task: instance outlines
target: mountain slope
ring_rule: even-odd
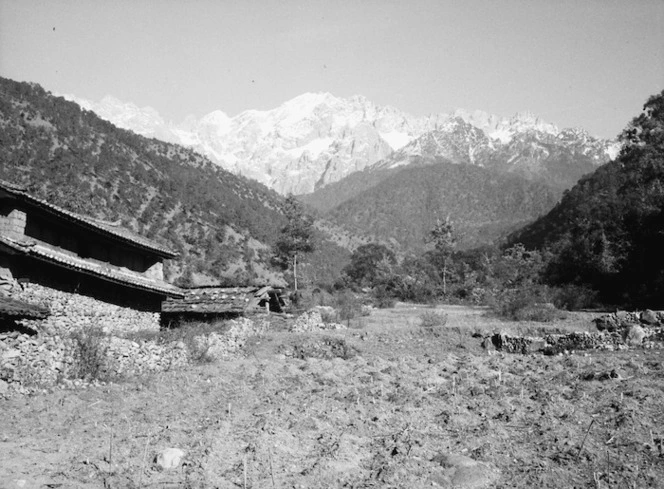
[[[548,211],[557,201],[557,192],[537,182],[531,182],[517,175],[510,175],[472,165],[460,165],[437,159],[434,164],[430,164],[393,169],[383,174],[384,178],[367,190],[345,201],[328,212],[325,217],[352,230],[362,231],[383,240],[389,240],[407,250],[423,250],[425,237],[438,218],[450,217],[460,234],[460,247],[472,247],[491,242],[506,233]]]
[[[269,256],[268,247],[283,220],[280,209],[282,198],[261,185],[225,171],[191,150],[155,140],[150,140],[118,128],[73,103],[52,95],[37,85],[0,79],[0,178],[26,186],[31,193],[69,210],[108,220],[121,219],[124,225],[173,248],[181,254],[179,259],[170,263],[166,270],[168,278],[189,282],[232,278],[236,281],[273,281],[278,279],[266,266]]]
[[[460,164],[470,164],[493,169],[500,172],[516,174],[532,180],[538,180],[561,190],[571,187],[583,175],[593,171],[608,160],[613,148],[605,142],[591,137],[585,131],[577,129],[567,129],[562,131],[526,129],[511,133],[509,138],[505,142],[489,137],[484,131],[458,117],[448,120],[442,127],[421,136],[383,160],[369,167],[369,171],[385,168],[392,168],[412,164],[413,157],[418,157],[418,162],[441,158]],[[533,128],[538,124],[534,121]]]
[[[570,282],[590,285],[601,292],[605,300],[615,303],[629,302],[632,306],[662,307],[664,303],[664,182],[664,91],[648,100],[642,114],[633,120],[621,136],[625,146],[619,157],[581,180],[564,196],[559,204],[545,216],[510,237],[510,243],[520,242],[531,248],[548,248],[553,251],[555,257],[549,269],[549,280],[560,283]]]
[[[561,188],[568,188],[583,174],[608,161],[616,152],[616,144],[593,138],[579,129],[562,130],[527,113],[508,118],[501,118],[478,111],[471,113],[459,110],[451,115],[443,114],[415,117],[392,107],[379,107],[360,95],[345,100],[326,93],[307,93],[286,102],[277,108],[265,111],[248,110],[232,118],[220,111],[214,111],[198,120],[192,117],[177,125],[166,123],[154,109],[137,107],[108,97],[98,104],[68,96],[113,123],[143,135],[181,144],[194,149],[226,169],[259,181],[281,193],[307,194],[375,164],[398,166],[409,164],[408,156],[441,157],[457,163],[469,163],[518,173],[529,178],[544,179]]]

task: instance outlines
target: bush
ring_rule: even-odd
[[[490,305],[495,314],[503,318],[516,321],[526,321],[549,322],[559,319],[563,319],[566,315],[562,311],[558,310],[550,300],[550,293],[548,288],[540,285],[531,285],[529,286],[506,290],[493,297],[490,302]]]
[[[361,303],[352,292],[346,290],[337,294],[334,301],[334,306],[338,313],[338,319],[342,321],[348,321],[354,318],[361,313]]]
[[[374,294],[374,302],[375,306],[381,309],[386,309],[393,308],[397,302],[395,297],[385,293],[381,293],[380,287]]]
[[[427,311],[420,315],[420,326],[429,332],[435,332],[439,329],[443,328],[447,325],[448,317],[447,313],[441,312],[431,311]]]
[[[101,329],[97,328],[83,331],[76,331],[71,336],[76,343],[77,349],[75,366],[72,371],[72,375],[76,378],[80,378],[86,380],[105,380],[109,375],[105,368],[107,360],[108,344],[108,335],[104,333]]]
[[[598,303],[598,292],[589,287],[584,285],[567,284],[557,288],[553,294],[553,302],[557,308],[571,311],[589,308],[596,307]]]
[[[207,338],[211,333],[224,334],[230,329],[229,322],[222,320],[210,323],[195,321],[184,324],[177,328],[162,330],[158,341],[163,344],[168,343],[174,343],[180,341],[185,345],[189,354],[189,358],[198,363],[209,363],[212,361],[208,355],[209,345],[201,338]]]

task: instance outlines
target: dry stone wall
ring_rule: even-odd
[[[51,314],[46,320],[29,320],[23,321],[24,325],[37,331],[49,334],[63,334],[93,328],[99,328],[106,332],[116,334],[140,331],[158,331],[160,327],[160,313],[140,311],[129,307],[124,307],[108,303],[86,296],[54,289],[33,283],[26,283],[12,295],[17,299],[50,307]]]
[[[337,323],[327,323],[323,321],[321,311],[321,307],[312,309],[301,314],[295,321],[290,329],[291,332],[300,333],[323,330],[337,330],[346,329],[345,325]]]
[[[642,312],[631,312],[621,311],[600,317],[594,321],[598,332],[575,332],[567,334],[555,334],[547,335],[542,338],[536,337],[529,337],[511,336],[504,333],[496,333],[483,341],[483,346],[488,349],[494,348],[509,353],[529,353],[542,352],[548,354],[554,354],[582,350],[624,350],[631,347],[654,348],[664,348],[664,312],[647,310]]]
[[[64,387],[81,384],[91,378],[102,379],[112,379],[135,376],[181,368],[189,364],[202,361],[215,361],[231,357],[239,353],[250,337],[263,334],[271,327],[267,318],[258,317],[253,320],[246,318],[228,321],[223,333],[215,332],[192,336],[188,344],[183,339],[167,341],[157,336],[153,339],[138,339],[103,334],[99,331],[74,334],[52,334],[42,333],[31,335],[14,332],[0,334],[0,396],[17,392],[26,393],[58,385]]]

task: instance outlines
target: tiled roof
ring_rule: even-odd
[[[183,289],[184,298],[180,299],[169,298],[162,303],[162,312],[181,313],[240,313],[246,310],[257,306],[260,299],[267,298],[267,292],[274,290],[270,287],[234,287],[230,288],[222,287],[200,287],[202,288]]]
[[[46,308],[0,295],[0,318],[25,319],[42,319],[48,316],[51,312]]]
[[[99,220],[69,211],[28,194],[22,187],[0,180],[0,188],[8,193],[34,205],[57,215],[65,219],[78,224],[89,229],[92,229],[104,235],[110,236],[137,247],[151,251],[166,258],[173,258],[178,255],[164,246],[157,243],[147,238],[137,234],[121,226],[120,223],[113,223]]]
[[[155,292],[172,297],[183,297],[184,295],[181,289],[163,281],[149,278],[137,272],[89,259],[84,259],[35,241],[19,241],[0,235],[0,243],[20,253],[70,269],[74,270],[137,289]]]

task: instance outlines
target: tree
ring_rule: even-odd
[[[285,268],[292,267],[294,282],[294,291],[297,292],[298,288],[298,278],[297,274],[298,262],[300,255],[314,251],[315,247],[314,244],[313,219],[304,213],[302,204],[291,194],[286,198],[283,210],[288,222],[280,231],[280,235],[275,245],[274,251],[276,260]]]
[[[396,264],[396,258],[393,252],[383,245],[376,243],[369,243],[360,246],[354,251],[351,257],[351,263],[344,269],[344,273],[350,278],[352,282],[362,286],[364,285],[372,287],[378,284],[381,274],[387,267],[381,265],[392,265]]]
[[[440,263],[442,270],[443,292],[446,296],[447,290],[446,288],[448,263],[451,256],[456,246],[457,238],[452,221],[447,217],[443,222],[438,218],[435,225],[429,232],[427,237],[429,242],[434,244],[435,257]]]

